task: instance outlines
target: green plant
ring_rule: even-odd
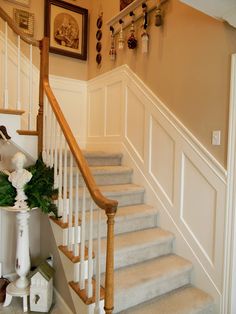
[[[27,170],[32,173],[32,177],[30,181],[26,184],[24,189],[25,193],[28,198],[27,203],[30,208],[38,207],[45,213],[53,213],[58,219],[58,211],[57,206],[53,203],[53,199],[55,199],[58,194],[57,189],[54,189],[54,169],[49,167],[43,162],[42,157],[39,158],[34,165],[30,166]],[[0,176],[0,206],[13,206],[15,201],[16,193],[15,189],[8,180],[8,175],[1,173]]]

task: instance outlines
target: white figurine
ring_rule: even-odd
[[[16,189],[17,193],[17,195],[15,199],[16,201],[13,208],[22,210],[24,209],[28,209],[28,206],[26,202],[27,198],[27,197],[24,192],[24,186],[31,180],[32,176],[30,172],[23,168],[26,161],[26,158],[24,154],[20,152],[17,152],[12,159],[12,163],[13,163],[15,167],[15,171],[10,174],[8,178],[8,179]]]

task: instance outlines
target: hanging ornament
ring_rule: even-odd
[[[158,8],[156,9],[155,18],[155,25],[158,27],[162,25],[163,23],[162,12],[160,8]]]
[[[148,23],[147,18],[147,6],[144,2],[142,5],[143,11],[143,26],[142,24],[143,31],[141,35],[142,45],[142,53],[146,53],[148,52],[149,36],[147,32]]]
[[[123,23],[124,23],[122,19],[121,20],[120,18],[119,23],[121,26],[118,39],[118,48],[119,50],[123,50],[124,48],[125,41],[123,33]]]
[[[115,43],[114,30],[114,29],[111,25],[110,29],[111,33],[111,47],[109,53],[111,61],[115,61],[116,57],[116,52]]]
[[[162,8],[161,8],[164,3],[168,1],[169,0],[158,0],[158,3],[156,8],[155,17],[155,25],[158,27],[162,25],[163,23],[163,13]]]
[[[132,21],[130,31],[130,35],[127,42],[128,44],[128,48],[131,49],[135,49],[137,46],[137,40],[135,36],[134,23],[134,13],[132,12],[130,12],[130,16],[132,17]]]

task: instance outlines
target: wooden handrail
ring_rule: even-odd
[[[70,128],[61,110],[57,100],[53,93],[51,88],[47,79],[44,79],[44,90],[51,105],[53,111],[59,124],[69,146],[71,151],[83,177],[90,194],[94,201],[99,207],[99,208],[104,209],[107,213],[111,213],[116,212],[117,207],[118,203],[117,201],[108,199],[103,196],[96,184],[93,177],[92,178],[91,172],[88,165]]]
[[[39,41],[33,38],[31,38],[27,36],[21,31],[17,25],[12,19],[0,6],[0,16],[16,34],[19,35],[22,40],[28,44],[30,44],[34,46],[39,47]]]

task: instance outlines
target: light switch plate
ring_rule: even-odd
[[[217,146],[221,145],[221,131],[219,130],[215,130],[213,131],[212,132],[212,145]]]

